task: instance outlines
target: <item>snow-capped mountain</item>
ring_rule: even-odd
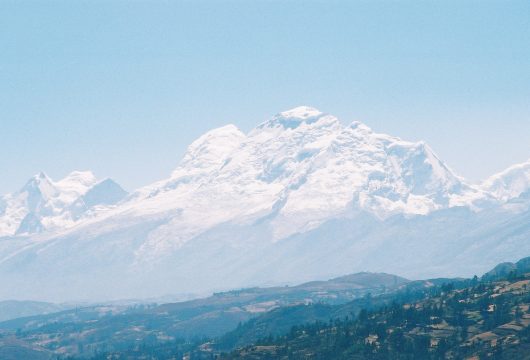
[[[300,107],[279,114],[246,135],[232,125],[210,131],[191,144],[182,162],[169,179],[139,190],[118,210],[141,215],[147,213],[181,209],[181,213],[173,218],[169,227],[173,229],[154,241],[153,248],[165,242],[178,246],[209,227],[228,221],[242,223],[270,219],[274,230],[273,241],[316,227],[331,217],[348,214],[352,211],[365,210],[383,219],[393,214],[426,214],[434,210],[461,205],[473,206],[474,201],[485,198],[481,191],[468,185],[447,167],[426,144],[406,142],[394,137],[375,133],[365,125],[357,122],[345,127],[336,118],[309,107]]]
[[[38,288],[40,299],[98,298],[163,295],[168,293],[206,291],[241,286],[293,282],[330,277],[363,270],[392,272],[409,277],[462,275],[482,272],[496,263],[515,259],[530,251],[530,213],[527,207],[504,206],[526,195],[529,189],[528,165],[515,166],[475,187],[457,175],[423,142],[410,142],[375,132],[359,121],[345,126],[335,117],[309,107],[299,107],[279,114],[245,134],[232,125],[210,131],[193,142],[169,178],[139,189],[127,196],[119,186],[108,181],[98,182],[86,175],[71,176],[55,183],[43,175],[17,193],[4,197],[0,203],[0,227],[4,234],[41,233],[33,236],[11,236],[0,242],[0,275],[9,280],[0,292],[3,297],[26,296]]]
[[[42,172],[33,176],[19,191],[0,197],[0,236],[40,233],[45,230],[58,231],[72,226],[81,215],[96,205],[103,204],[113,204],[125,197],[126,193],[116,183],[109,179],[99,182],[90,171],[74,171],[61,180],[55,182]],[[87,205],[85,200],[88,196],[91,200]],[[100,193],[95,199],[92,194]],[[108,189],[101,194],[103,188]]]

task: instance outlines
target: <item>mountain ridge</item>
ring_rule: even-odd
[[[35,286],[44,294],[67,297],[64,282],[76,284],[79,294],[115,298],[160,295],[169,286],[172,292],[213,291],[242,286],[290,283],[360,271],[389,271],[408,277],[425,277],[480,273],[495,263],[515,259],[519,250],[530,250],[525,238],[530,234],[528,223],[530,204],[523,186],[505,196],[490,190],[492,181],[474,186],[455,174],[425,142],[408,142],[392,136],[376,133],[359,121],[344,127],[336,117],[308,107],[300,107],[280,113],[245,134],[232,124],[209,131],[191,144],[180,163],[169,178],[141,188],[121,198],[116,205],[85,208],[82,204],[68,210],[76,224],[60,229],[41,226],[47,230],[35,235],[23,233],[0,240],[0,272],[13,281],[0,295],[16,294],[25,295]],[[30,217],[25,225],[29,229],[40,229],[39,223]],[[15,281],[28,284],[27,288],[15,287]],[[509,173],[496,175],[497,182],[501,181]],[[457,261],[465,256],[477,261]]]

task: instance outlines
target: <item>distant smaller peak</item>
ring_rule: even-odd
[[[97,182],[92,188],[101,187],[118,187],[124,191],[127,192],[118,182],[113,179],[109,177],[107,177]]]
[[[498,199],[502,201],[508,201],[516,198],[530,190],[530,159],[529,161],[513,165],[503,171],[493,175],[484,181],[481,186],[484,190],[491,193]]]
[[[90,188],[83,196],[83,201],[87,208],[90,208],[96,205],[113,205],[124,199],[128,194],[119,184],[110,178],[105,178]]]

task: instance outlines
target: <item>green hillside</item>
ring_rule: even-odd
[[[522,275],[492,282],[475,281],[467,287],[456,289],[452,284],[438,287],[432,294],[421,300],[403,303],[395,302],[375,310],[362,310],[354,320],[346,318],[294,327],[288,334],[272,338],[266,338],[222,356],[227,359],[430,359],[530,359],[530,275]]]

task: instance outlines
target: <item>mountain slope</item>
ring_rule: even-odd
[[[402,300],[374,309],[366,309],[353,319],[341,319],[311,323],[293,328],[290,332],[275,337],[263,338],[252,345],[240,348],[219,358],[228,359],[305,359],[309,358],[326,359],[495,359],[529,359],[530,343],[529,280],[528,273],[526,277],[488,283],[469,284],[463,288],[444,286],[432,289],[431,293],[419,299]],[[198,358],[202,355],[206,358],[209,349],[203,346],[198,348],[193,355]]]

